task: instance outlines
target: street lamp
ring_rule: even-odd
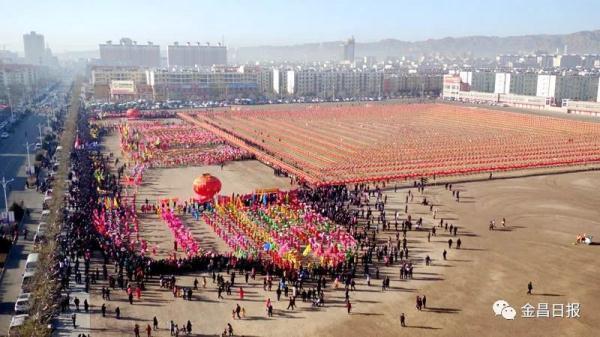
[[[15,180],[13,179],[6,180],[4,176],[1,183],[3,188],[4,194],[5,207],[5,211],[8,218],[8,207],[7,190],[7,185],[13,181]]]

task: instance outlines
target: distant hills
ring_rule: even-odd
[[[378,60],[382,60],[389,56],[407,56],[440,55],[453,57],[458,56],[493,57],[499,54],[530,53],[541,51],[554,54],[557,49],[562,53],[564,46],[567,45],[569,53],[583,54],[588,53],[600,53],[600,30],[594,30],[558,35],[530,35],[505,37],[487,36],[474,36],[453,38],[431,39],[414,42],[403,41],[394,39],[387,39],[376,42],[356,43],[356,57],[369,56],[375,56]],[[339,60],[343,54],[342,49],[343,40],[334,42],[316,43],[285,46],[263,46],[234,48],[230,49],[228,57],[232,63],[241,63],[249,61],[264,61],[268,60],[281,61],[312,61]]]
[[[539,51],[550,53],[555,53],[557,49],[562,53],[564,46],[568,46],[568,53],[587,54],[600,54],[600,30],[594,30],[558,35],[549,35],[543,34],[505,37],[487,36],[450,37],[439,39],[430,39],[422,41],[411,42],[394,39],[387,39],[375,42],[356,43],[355,57],[374,56],[379,60],[384,60],[388,57],[409,56],[429,56],[438,55],[453,57],[460,56],[493,57],[499,54],[533,53]],[[343,41],[314,43],[280,46],[264,46],[229,48],[228,53],[228,61],[233,64],[254,61],[279,61],[302,62],[336,60],[340,60],[343,54]],[[96,50],[61,53],[58,57],[69,58],[83,58],[98,57],[99,52]],[[166,44],[162,49],[162,54],[166,54]]]

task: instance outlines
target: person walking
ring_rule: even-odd
[[[150,324],[147,324],[146,330],[147,334],[147,337],[151,337],[152,327],[151,328]]]
[[[106,315],[106,306],[104,302],[101,307],[102,318],[103,317],[107,316]]]
[[[532,294],[533,286],[531,280],[528,284],[527,288],[528,288],[527,294],[530,295]]]
[[[188,335],[192,333],[192,324],[190,320],[188,320],[186,326],[186,330]]]
[[[406,318],[405,313],[401,313],[400,318],[401,327],[406,327]]]
[[[458,238],[456,244],[456,249],[460,249],[462,242],[460,238]]]
[[[138,324],[135,324],[134,329],[134,333],[135,337],[140,337],[140,329]]]
[[[117,306],[115,310],[116,319],[120,319],[121,311],[120,313],[120,308]]]
[[[443,259],[446,260],[447,258],[447,252],[448,251],[444,250],[442,256],[443,254]]]
[[[427,300],[426,295],[423,295],[422,300],[422,304],[423,308],[426,308],[426,302]]]
[[[156,316],[154,316],[153,319],[153,328],[155,331],[158,330],[158,320]]]
[[[71,317],[73,328],[76,328],[76,313],[73,313],[71,316]]]
[[[290,296],[289,299],[289,303],[287,308],[289,311],[290,307],[293,311],[296,305],[295,304],[295,300],[293,296]]]
[[[347,309],[347,313],[350,314],[351,314],[352,305],[349,299],[346,304]]]

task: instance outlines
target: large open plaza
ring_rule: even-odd
[[[594,319],[600,287],[586,281],[594,278],[596,246],[576,243],[583,233],[594,233],[600,224],[596,203],[600,203],[596,168],[599,124],[506,112],[445,106],[412,104],[346,108],[362,112],[340,117],[336,128],[331,115],[344,108],[326,108],[326,118],[315,108],[283,113],[279,110],[196,113],[192,119],[144,120],[143,113],[127,118],[93,122],[108,132],[102,136],[102,152],[111,171],[117,174],[122,164],[123,194],[135,196],[135,232],[126,234],[132,242],[128,250],[173,266],[146,276],[142,291],[136,292],[141,280],[115,284],[108,301],[102,291],[110,283],[100,279],[91,289],[90,329],[97,336],[117,336],[129,334],[137,323],[143,331],[155,316],[160,324],[152,336],[170,335],[170,321],[183,331],[189,320],[193,336],[219,335],[230,323],[237,336],[350,336],[469,336],[485,331],[489,337],[508,333],[548,337],[560,328],[561,336],[590,336],[599,328]],[[371,182],[367,184],[347,184],[347,191],[361,191],[358,204],[337,204],[356,218],[345,222],[330,222],[342,235],[324,231],[345,250],[338,261],[321,239],[303,238],[325,229],[305,222],[312,210],[336,217],[324,200],[314,202],[304,198],[305,209],[294,207],[295,191],[310,189],[332,190],[324,184],[360,176]],[[240,149],[243,159],[218,161],[224,154],[213,148],[236,145],[209,134],[211,125],[236,132],[236,138],[247,133],[261,136],[246,142],[319,180],[320,187],[298,186],[305,181],[264,160],[250,159],[254,149]],[[194,178],[209,174],[220,181],[220,191],[214,196],[214,207],[197,214]],[[186,259],[226,255],[233,265],[218,268],[199,265],[172,269]],[[563,306],[563,317],[523,318],[527,305]],[[451,154],[484,163],[481,170],[440,173],[452,167]],[[495,314],[491,306],[498,300],[506,300],[518,313],[513,322]],[[292,120],[293,116],[307,121],[297,128],[270,129],[268,119]],[[394,167],[409,167],[428,159],[426,171],[400,171],[394,180]],[[326,286],[317,292],[317,265],[332,269],[324,275]],[[487,125],[493,133],[474,127],[489,115],[497,119]],[[258,258],[265,269],[234,264]],[[211,156],[180,156],[178,151],[204,151]],[[568,317],[566,307],[578,304],[577,317]],[[284,288],[280,282],[285,269],[292,280]],[[415,298],[427,298],[426,306],[415,308]],[[409,152],[423,158],[403,164]],[[452,142],[439,140],[437,130],[453,138]],[[360,164],[361,170],[348,171],[341,168]],[[189,128],[189,138],[173,128]],[[426,146],[414,140],[422,136],[430,140]],[[177,287],[162,284],[175,276]],[[406,329],[400,329],[400,315],[404,313]],[[325,146],[342,135],[339,145]],[[357,240],[344,239],[344,231],[352,234]],[[300,267],[308,276],[293,276]],[[351,154],[370,150],[370,157]],[[120,309],[120,319],[115,319],[115,307]],[[527,294],[529,281],[533,286],[532,295]],[[500,160],[515,167],[498,166]],[[92,268],[102,265],[95,257]],[[369,132],[362,132],[362,125],[369,125]],[[187,289],[192,289],[191,300],[187,299]],[[104,303],[106,318],[99,312]],[[169,154],[181,159],[169,161]]]

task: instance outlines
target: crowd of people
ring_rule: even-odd
[[[97,147],[91,146],[104,132],[91,133],[84,114],[78,122],[80,144],[71,155],[71,171],[68,176],[69,185],[64,214],[65,223],[59,241],[56,270],[61,280],[61,289],[68,291],[73,281],[84,285],[87,293],[94,284],[102,283],[102,316],[120,319],[125,308],[110,305],[112,291],[122,292],[130,304],[140,301],[150,279],[159,278],[161,287],[184,299],[192,300],[199,282],[195,280],[194,287],[182,287],[177,282],[178,275],[194,272],[211,273],[218,300],[236,290],[235,275],[244,275],[247,284],[249,278],[255,279],[257,274],[264,275],[264,291],[274,291],[273,299],[288,299],[288,310],[295,310],[297,298],[313,307],[326,306],[326,289],[343,290],[345,306],[349,315],[352,311],[351,295],[359,278],[365,279],[368,287],[375,280],[380,283],[382,292],[391,289],[391,278],[380,274],[380,268],[387,267],[399,268],[400,280],[411,280],[416,261],[412,256],[407,238],[411,230],[427,230],[430,236],[436,236],[436,227],[448,230],[448,223],[441,219],[439,225],[425,229],[423,218],[413,219],[407,206],[416,196],[410,189],[406,197],[405,215],[387,210],[389,186],[360,184],[344,186],[301,187],[292,194],[246,195],[219,200],[210,207],[189,202],[155,205],[146,201],[140,211],[159,213],[174,235],[174,250],[183,249],[188,254],[157,259],[151,252],[152,248],[140,235],[134,195],[130,195],[122,183],[127,165],[99,151]],[[177,218],[182,213],[192,214],[196,220],[203,218],[209,225],[213,223],[234,237],[237,251],[250,250],[243,242],[258,243],[261,254],[216,253],[204,251]],[[295,257],[300,260],[308,256],[314,258],[297,263],[281,263],[269,250],[280,251],[285,243],[294,250]],[[224,223],[213,215],[229,211],[228,217],[252,211],[237,221]],[[171,322],[171,335],[191,332],[191,321],[181,325]],[[72,303],[78,305],[79,300],[68,297],[63,299],[62,311],[69,311]],[[236,305],[231,318],[244,319],[245,308]],[[268,297],[264,314],[273,317],[273,304]],[[323,263],[325,254],[337,254],[340,258]],[[416,301],[419,310],[427,304],[424,296]],[[243,300],[245,292],[240,285],[237,289],[238,299]],[[145,328],[149,335],[158,325],[154,316],[154,324]],[[457,226],[450,224],[450,235],[456,236]],[[417,183],[417,193],[425,189],[425,184]],[[345,239],[323,245],[337,236]],[[229,324],[224,333],[228,335],[234,330]],[[139,335],[141,327],[135,325],[134,332]],[[422,204],[427,207],[431,202],[423,198]],[[278,225],[285,231],[276,235]],[[424,264],[432,263],[428,255]],[[449,238],[449,249],[454,244]],[[250,218],[257,222],[241,220]],[[301,231],[305,224],[308,231]],[[316,235],[312,240],[309,234]]]

